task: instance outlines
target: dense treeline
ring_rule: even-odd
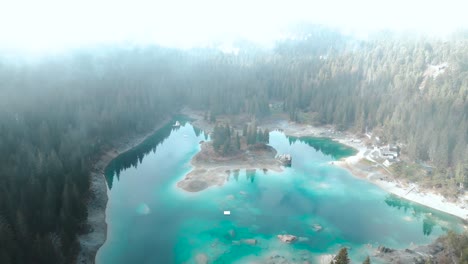
[[[121,154],[110,162],[107,166],[104,173],[106,177],[107,184],[110,190],[112,187],[115,176],[118,180],[121,172],[131,167],[137,167],[139,163],[141,163],[143,159],[148,153],[156,151],[159,145],[163,144],[165,140],[169,137],[172,131],[178,129],[177,127],[173,127],[173,123],[169,123],[164,126],[158,129],[154,134],[149,137],[143,142],[137,146]],[[200,131],[194,129],[198,136]]]
[[[298,41],[283,41],[273,51],[243,50],[237,55],[206,49],[182,51],[154,47],[140,48],[107,48],[27,63],[0,61],[0,263],[71,263],[77,249],[76,234],[85,230],[86,206],[89,175],[94,159],[105,148],[128,135],[145,132],[184,105],[207,112],[214,120],[217,115],[244,113],[260,118],[270,115],[276,103],[294,120],[314,124],[334,124],[340,129],[350,129],[361,132],[372,131],[386,142],[400,142],[406,145],[402,150],[410,159],[423,161],[438,168],[429,177],[444,184],[468,184],[468,102],[468,37],[462,33],[447,41],[423,38],[377,36],[366,41],[359,41],[319,27],[308,33]],[[448,67],[436,78],[423,78],[428,64],[438,65],[447,62]],[[263,132],[259,138],[256,129],[247,129],[246,136],[251,143],[268,140]],[[228,144],[230,149],[238,143],[234,140]]]
[[[315,124],[334,124],[340,129],[351,129],[357,132],[373,131],[383,142],[404,144],[403,154],[412,160],[430,164],[432,173],[428,175],[419,171],[420,177],[432,185],[451,187],[456,186],[468,186],[468,46],[468,37],[462,32],[445,41],[420,37],[378,35],[367,41],[347,40],[347,45],[343,45],[344,36],[339,42],[334,34],[320,34],[316,32],[300,41],[280,43],[274,52],[257,56],[214,56],[199,65],[198,70],[211,73],[206,78],[213,77],[212,82],[227,84],[213,86],[201,84],[205,93],[199,93],[196,87],[200,83],[193,81],[194,85],[186,96],[191,107],[207,109],[216,115],[244,112],[259,117],[268,116],[272,110],[269,104],[273,102],[282,102],[282,110],[287,112],[292,120]],[[438,75],[432,73],[426,79],[425,74],[430,65],[437,69],[444,68]],[[325,49],[316,43],[329,43],[331,38],[337,44]],[[398,170],[399,175],[411,175],[410,171]],[[307,45],[317,49],[306,49]],[[207,65],[217,65],[212,68]]]
[[[243,129],[241,136],[238,131],[236,131],[228,124],[216,124],[213,130],[212,139],[213,144],[213,148],[219,153],[223,155],[236,153],[237,151],[241,150],[242,145],[254,145],[260,143],[265,144],[269,144],[269,130],[267,129],[263,130],[258,128],[255,124],[255,122],[249,125],[246,124]]]
[[[229,124],[224,125],[215,125],[212,136],[213,147],[216,151],[221,153],[224,155],[239,151],[241,147],[241,143],[239,133],[234,131]]]
[[[71,263],[77,251],[76,235],[85,228],[87,194],[89,186],[89,174],[93,160],[102,148],[127,135],[146,131],[174,110],[173,106],[177,104],[176,95],[167,88],[174,85],[175,76],[170,70],[155,63],[147,64],[150,56],[154,61],[164,61],[169,54],[143,54],[123,52],[94,61],[92,56],[80,56],[65,64],[60,61],[49,61],[38,64],[15,68],[0,67],[1,76],[0,150],[0,263]]]
[[[245,138],[247,146],[248,145],[254,145],[258,143],[268,144],[269,142],[269,135],[270,131],[267,129],[263,130],[263,129],[258,128],[255,122],[252,122],[252,123],[248,125],[244,125],[243,129],[242,134]]]

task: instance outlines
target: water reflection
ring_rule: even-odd
[[[385,202],[388,206],[396,208],[410,214],[417,219],[422,219],[423,228],[423,235],[429,236],[432,232],[435,226],[440,226],[441,230],[448,231],[449,229],[447,225],[448,221],[443,214],[433,213],[428,213],[426,209],[422,206],[406,200],[404,200],[394,195],[388,195],[385,200]]]
[[[108,181],[111,186],[114,176],[128,177],[125,182],[128,186],[113,189],[112,201],[108,205],[109,238],[98,255],[98,263],[188,263],[200,252],[210,256],[210,263],[232,263],[243,257],[262,254],[281,248],[295,255],[299,250],[309,252],[314,255],[335,252],[337,247],[346,246],[352,247],[350,258],[362,260],[359,249],[368,243],[385,245],[391,247],[404,247],[411,243],[422,244],[449,229],[457,230],[459,221],[448,216],[391,196],[377,190],[375,186],[356,180],[342,170],[323,164],[322,160],[330,159],[314,151],[331,152],[337,143],[329,142],[324,138],[316,140],[291,139],[291,143],[297,143],[290,146],[284,134],[273,133],[271,144],[281,152],[294,153],[302,157],[302,161],[280,173],[271,173],[260,170],[232,170],[228,172],[229,182],[221,188],[212,188],[208,191],[189,196],[174,187],[175,177],[179,178],[187,168],[189,160],[199,148],[198,141],[203,140],[203,131],[184,123],[178,133],[171,134],[175,129],[172,122],[136,149],[122,155],[108,168]],[[279,244],[276,235],[284,233],[297,235],[309,240],[286,246]],[[233,240],[253,239],[258,239],[258,246],[244,245],[233,245]],[[335,150],[340,153],[351,149],[337,145]],[[139,165],[138,174],[132,168],[128,173],[123,169]],[[223,210],[230,210],[232,214],[229,218],[222,214]],[[195,138],[191,130],[201,136]],[[344,154],[330,155],[337,158]],[[157,150],[154,155],[149,152]]]
[[[338,142],[332,140],[328,138],[306,137],[297,137],[287,136],[290,146],[298,141],[306,144],[312,147],[315,151],[320,152],[327,156],[331,156],[332,158],[337,160],[346,157],[356,154],[356,150],[350,147],[344,145]]]
[[[137,168],[139,163],[140,165],[143,161],[145,156],[151,152],[155,153],[158,146],[162,144],[171,134],[173,131],[177,131],[186,124],[189,120],[183,117],[179,117],[172,120],[160,129],[156,131],[153,135],[148,138],[142,143],[135,147],[121,154],[116,158],[111,161],[105,170],[105,176],[109,189],[112,189],[113,181],[115,176],[119,181],[120,173],[123,171],[132,167]],[[208,135],[200,129],[193,127],[194,132],[198,136],[204,133],[205,139],[208,139]],[[175,127],[173,125],[176,119],[180,122],[181,126]]]
[[[254,169],[248,169],[250,170],[246,170],[246,179],[252,183],[253,183],[256,175],[256,170]]]
[[[233,177],[235,178],[236,182],[239,180],[239,170],[234,170],[233,173]]]

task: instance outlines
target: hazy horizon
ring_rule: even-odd
[[[380,1],[360,0],[351,2],[338,0],[309,2],[304,0],[280,1],[226,1],[202,0],[197,2],[184,0],[168,1],[113,1],[105,0],[97,2],[86,0],[78,2],[69,2],[50,0],[36,2],[20,1],[4,3],[0,13],[0,50],[32,54],[53,52],[99,44],[125,43],[142,44],[157,44],[168,47],[187,48],[211,45],[215,42],[220,45],[228,45],[238,39],[248,40],[263,46],[267,46],[284,37],[290,26],[300,23],[309,23],[325,25],[359,37],[364,37],[370,33],[381,30],[404,31],[415,31],[432,35],[446,35],[456,30],[468,28],[468,20],[464,18],[465,3],[455,0],[441,1]]]

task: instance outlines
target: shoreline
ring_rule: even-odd
[[[447,201],[444,197],[430,190],[420,189],[417,184],[411,183],[407,186],[396,179],[389,173],[378,167],[376,162],[366,156],[367,146],[361,141],[356,141],[361,137],[349,132],[334,132],[334,127],[330,125],[318,127],[288,121],[283,118],[278,119],[269,119],[258,123],[258,128],[267,128],[271,130],[281,130],[285,135],[297,137],[325,137],[355,149],[357,154],[330,163],[348,171],[353,177],[370,182],[388,193],[393,194],[403,199],[461,218],[465,223],[468,219],[468,206],[462,199],[468,200],[467,194],[456,202]],[[107,239],[107,218],[106,214],[109,191],[104,173],[105,169],[111,161],[121,154],[139,145],[170,121],[171,117],[166,117],[148,132],[123,138],[105,148],[93,164],[90,174],[90,191],[87,209],[88,213],[86,223],[90,231],[85,234],[78,234],[78,241],[81,247],[74,263],[95,263],[97,253]],[[190,110],[184,110],[183,114],[193,119],[192,125],[208,132],[213,129],[213,125],[204,120],[202,115]],[[362,170],[363,163],[368,163],[363,166],[373,167],[373,170]],[[195,169],[192,158],[190,162],[192,169],[187,175]],[[181,191],[188,192],[179,186],[175,187]],[[258,165],[251,168],[243,166],[243,169],[252,169]]]
[[[430,190],[421,188],[417,183],[402,183],[392,175],[380,163],[368,158],[364,155],[368,148],[362,142],[356,143],[357,136],[349,133],[343,133],[339,136],[328,135],[329,138],[342,144],[357,150],[355,155],[344,158],[341,160],[332,162],[332,164],[340,167],[346,170],[355,177],[369,182],[387,192],[409,201],[458,217],[465,221],[468,221],[468,205],[462,201],[468,199],[468,195],[458,198],[456,202],[449,201],[441,195]],[[304,136],[311,136],[318,137],[328,128],[312,127],[310,133],[307,133],[307,129],[303,128],[296,132],[294,127],[287,130],[293,130],[290,134],[284,129],[286,135],[303,137]],[[370,171],[366,170],[362,170],[356,165],[363,161],[369,161],[374,167],[378,166],[383,168],[374,169]],[[294,123],[293,126],[302,126],[304,125]],[[381,172],[385,169],[387,171]]]
[[[152,129],[148,132],[123,138],[114,143],[109,149],[105,149],[99,156],[93,164],[90,174],[90,193],[87,207],[88,213],[86,223],[90,231],[87,233],[78,235],[78,242],[81,246],[75,262],[79,264],[95,263],[95,259],[98,251],[105,242],[107,238],[107,224],[106,213],[109,191],[104,173],[105,169],[111,161],[123,153],[139,145],[170,121],[171,117],[166,117],[161,121]]]
[[[356,149],[357,154],[330,163],[346,170],[355,177],[362,180],[366,180],[387,192],[395,195],[400,198],[461,218],[464,222],[468,221],[468,194],[458,198],[455,202],[449,201],[441,195],[429,189],[422,189],[417,183],[410,183],[406,186],[392,175],[383,165],[365,156],[367,148],[358,135],[348,132],[339,132],[334,130],[334,126],[328,125],[320,127],[292,122],[283,118],[277,119],[273,118],[269,118],[258,123],[258,127],[282,131],[285,135],[297,137],[322,137],[329,138],[342,144]],[[213,126],[203,119],[203,114],[189,109],[184,109],[183,113],[188,116],[194,119],[194,124],[203,129],[211,130]],[[369,162],[368,170],[363,170],[359,167],[361,162]]]
[[[467,205],[464,201],[468,200],[468,195],[465,194],[463,197],[459,197],[456,201],[448,201],[444,196],[429,189],[421,188],[417,183],[411,182],[408,183],[402,182],[394,177],[383,165],[371,159],[367,158],[364,154],[367,149],[364,145],[358,149],[358,153],[338,161],[333,162],[333,164],[347,170],[352,175],[357,178],[365,180],[375,185],[383,190],[400,198],[419,204],[423,206],[461,218],[464,222],[468,221],[468,209]],[[374,167],[372,171],[360,169],[360,162],[370,162],[371,165],[367,165],[367,168]],[[355,148],[355,144],[350,144],[345,140],[342,139],[336,140],[342,144]]]
[[[468,205],[462,201],[468,199],[468,195],[458,198],[456,202],[449,201],[441,195],[430,190],[421,188],[417,183],[410,183],[408,184],[402,183],[387,171],[381,172],[385,169],[383,165],[371,159],[369,159],[364,155],[368,148],[361,142],[358,143],[354,141],[360,137],[349,133],[342,133],[338,136],[334,136],[327,133],[327,137],[344,145],[354,148],[357,152],[355,155],[344,158],[341,160],[332,162],[332,164],[347,170],[350,174],[359,179],[366,180],[387,192],[409,201],[449,214],[468,222]],[[329,127],[320,128],[310,126],[309,134],[307,130],[307,125],[294,123],[288,125],[293,127],[284,131],[285,135],[302,137],[307,136],[322,137],[320,135],[329,131]],[[382,167],[370,171],[366,170],[361,170],[357,165],[364,161],[368,161],[374,166]],[[298,125],[299,129],[293,128]]]
[[[192,168],[184,177],[183,179],[177,182],[176,186],[183,191],[188,192],[199,192],[204,190],[213,186],[223,186],[232,173],[238,174],[240,170],[254,171],[259,170],[267,171],[269,170],[278,172],[282,172],[281,162],[275,158],[277,151],[270,146],[266,146],[260,149],[246,149],[233,156],[221,156],[215,152],[209,142],[201,142],[200,151],[191,159],[190,164]]]

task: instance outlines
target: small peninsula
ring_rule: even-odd
[[[265,171],[269,170],[281,172],[283,165],[288,165],[288,161],[277,158],[277,151],[272,147],[268,145],[269,137],[269,131],[258,129],[255,123],[244,127],[242,133],[236,131],[228,124],[217,124],[211,134],[212,141],[201,141],[201,151],[195,155],[191,161],[193,168],[183,179],[177,183],[177,186],[188,192],[199,192],[211,186],[222,186],[231,172],[235,175],[241,170],[261,170]]]

